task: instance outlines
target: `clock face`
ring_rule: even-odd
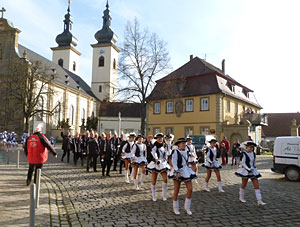
[[[101,49],[99,52],[100,55],[102,55],[106,52],[105,51]]]

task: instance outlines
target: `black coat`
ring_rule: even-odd
[[[100,151],[98,142],[96,138],[90,138],[88,142],[87,149],[88,147],[88,155],[95,155],[99,153],[99,151]]]
[[[113,155],[113,153],[110,145],[110,141],[109,141],[106,139],[102,140],[101,138],[100,147],[100,155],[103,156],[104,156],[104,160],[106,161],[110,161],[112,159]]]
[[[81,148],[82,152],[86,152],[87,151],[87,147],[89,139],[89,137],[83,136],[81,140]]]
[[[81,153],[81,146],[82,140],[79,138],[74,138],[73,137],[71,146],[73,153]]]
[[[61,137],[63,138],[62,149],[65,150],[71,150],[71,148],[72,140],[70,136],[67,136],[62,133],[64,132],[61,132]]]

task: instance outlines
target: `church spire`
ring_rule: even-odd
[[[95,35],[96,40],[98,41],[98,44],[103,43],[113,43],[113,44],[117,42],[117,37],[111,29],[111,21],[112,19],[110,11],[109,6],[108,0],[107,0],[106,7],[106,8],[103,13],[103,25],[102,29],[98,31]]]
[[[77,46],[78,40],[72,34],[72,23],[73,25],[72,17],[70,13],[71,0],[68,0],[68,5],[67,14],[65,15],[64,24],[64,31],[56,37],[56,41],[59,46],[59,47],[64,46],[69,46],[74,45],[72,46]]]

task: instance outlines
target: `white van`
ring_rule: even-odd
[[[278,173],[285,174],[285,176],[288,180],[293,181],[300,181],[300,137],[277,137],[275,141],[274,147],[273,158],[273,168],[271,168],[272,171]]]

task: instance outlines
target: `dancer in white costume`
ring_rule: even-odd
[[[131,159],[133,157],[132,152],[132,148],[135,142],[135,137],[136,137],[135,133],[131,133],[130,135],[129,133],[129,138],[125,145],[124,145],[122,149],[122,153],[121,156],[122,160],[124,160],[125,164],[125,182],[127,183],[131,183],[129,182],[128,171]]]
[[[144,139],[142,135],[138,135],[136,138],[136,142],[133,146],[132,151],[133,158],[132,159],[132,163],[134,171],[134,181],[136,189],[139,190],[138,181],[138,169],[140,168],[142,169],[141,180],[141,185],[144,185],[144,180],[146,171],[145,167],[147,163],[146,154],[147,156],[147,150],[146,146],[143,142],[143,138]]]
[[[205,185],[204,187],[205,191],[209,192],[210,190],[208,186],[208,183],[211,177],[212,170],[214,170],[215,173],[217,178],[219,192],[224,192],[222,185],[221,179],[220,170],[222,167],[219,162],[217,158],[219,158],[220,154],[219,150],[217,146],[217,140],[213,138],[209,141],[210,145],[207,149],[206,152],[206,161],[202,166],[206,168],[207,170],[207,175],[205,179]]]
[[[189,165],[191,165],[193,170],[196,174],[197,176],[198,172],[198,168],[197,166],[198,160],[197,160],[198,158],[196,152],[195,146],[192,143],[192,139],[191,137],[187,137],[186,142],[187,140],[187,142],[186,146],[190,154],[188,161]],[[197,178],[196,177],[195,182],[197,185],[198,183]]]
[[[161,133],[159,133],[155,135],[154,139],[156,139],[156,141],[153,145],[152,152],[151,151],[152,156],[152,160],[147,166],[147,170],[152,173],[152,197],[153,201],[157,201],[156,192],[156,185],[158,174],[162,174],[161,175],[163,179],[162,192],[163,200],[166,201],[167,199],[167,184],[168,186],[167,177],[167,171],[170,170],[170,166],[167,162],[167,152],[164,147],[163,141],[164,135]]]
[[[197,178],[196,173],[189,167],[188,166],[188,161],[190,154],[186,146],[186,140],[183,138],[179,138],[175,144],[179,147],[178,148],[172,152],[172,162],[173,166],[171,171],[168,177],[174,180],[173,206],[173,210],[176,215],[180,215],[179,208],[178,195],[180,188],[181,181],[182,182],[184,182],[186,186],[187,190],[186,198],[184,207],[188,215],[192,215],[192,213],[190,209],[192,196],[192,180]]]
[[[246,201],[244,198],[244,191],[247,185],[248,180],[251,179],[253,185],[255,190],[255,193],[258,205],[267,205],[262,200],[261,192],[259,188],[259,184],[258,180],[261,176],[261,174],[257,171],[256,166],[256,154],[254,153],[254,149],[257,145],[253,142],[252,141],[248,141],[245,145],[246,145],[246,151],[242,151],[242,168],[238,169],[236,173],[235,174],[240,177],[242,178],[242,183],[239,194],[239,198],[242,203],[245,203]]]

